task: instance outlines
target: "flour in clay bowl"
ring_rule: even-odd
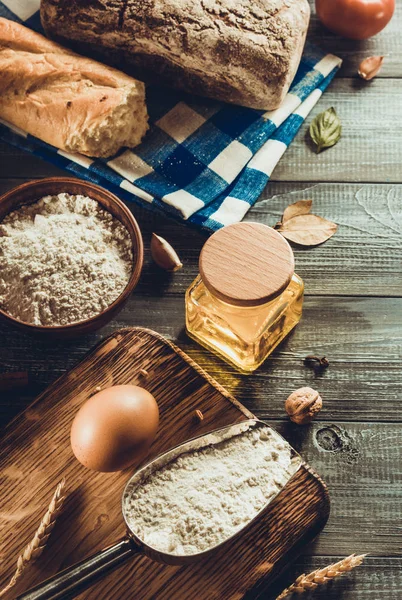
[[[247,427],[245,431],[215,444],[180,455],[145,477],[134,485],[128,484],[123,502],[127,523],[133,533],[155,550],[174,555],[192,555],[207,551],[231,537],[250,522],[280,491],[300,466],[300,457],[294,455],[292,449],[283,438],[268,426],[254,428]]]
[[[14,318],[28,324],[39,326],[65,326],[89,319],[101,313],[117,299],[128,284],[133,268],[132,244],[130,234],[124,225],[102,207],[97,201],[85,196],[62,193],[54,196],[47,196],[30,205],[23,206],[6,216],[0,224],[0,308]]]

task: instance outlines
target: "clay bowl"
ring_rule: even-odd
[[[30,204],[47,195],[56,195],[62,192],[86,196],[98,201],[101,206],[121,222],[127,229],[131,236],[134,261],[132,274],[126,288],[114,302],[102,312],[89,319],[64,326],[39,326],[25,323],[12,317],[0,308],[0,319],[28,333],[50,338],[67,338],[94,331],[104,326],[122,309],[138,282],[143,264],[143,244],[141,232],[136,220],[126,206],[112,193],[92,183],[69,177],[52,177],[25,183],[0,196],[0,223],[5,216],[22,205]]]

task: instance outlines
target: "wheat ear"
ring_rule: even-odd
[[[361,564],[366,555],[367,554],[359,555],[353,554],[337,562],[322,569],[316,570],[307,575],[305,574],[300,575],[292,585],[284,590],[277,598],[276,600],[282,600],[294,593],[298,593],[299,594],[307,591],[316,589],[319,585],[324,584],[339,576],[353,569]]]
[[[28,565],[36,560],[40,556],[44,549],[48,539],[63,505],[65,497],[63,493],[65,488],[65,479],[63,478],[57,486],[48,508],[33,538],[23,550],[18,558],[16,570],[6,587],[0,591],[0,598],[13,587],[20,578]]]

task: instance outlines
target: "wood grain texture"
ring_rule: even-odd
[[[279,162],[272,175],[272,181],[295,181],[318,182],[324,181],[343,182],[400,182],[402,178],[402,165],[399,159],[402,149],[402,122],[400,118],[400,100],[402,93],[402,79],[373,79],[370,83],[354,78],[337,78],[333,82],[303,124],[297,136],[286,152],[285,158]],[[313,118],[319,113],[333,105],[342,122],[342,137],[336,145],[314,156],[315,148],[308,134],[308,128]]]
[[[319,598],[327,600],[345,600],[349,598],[353,600],[399,600],[402,596],[402,578],[401,559],[370,556],[366,557],[363,564],[350,573],[337,579],[331,584],[318,588],[314,593],[300,596],[301,599],[312,600]],[[263,594],[263,599],[268,600],[274,600],[280,591],[292,583],[301,573],[308,573],[319,568],[323,568],[329,564],[341,559],[345,555],[337,554],[329,557],[314,557],[308,556],[298,559],[293,563],[284,577]]]
[[[1,172],[11,178],[18,178],[20,177],[30,179],[40,177],[61,176],[65,176],[66,171],[52,165],[48,162],[3,142],[0,142],[0,158]]]
[[[66,477],[68,489],[65,512],[58,522],[57,535],[53,535],[50,544],[52,552],[14,588],[13,595],[47,577],[51,573],[113,542],[124,531],[120,505],[121,494],[129,472],[104,474],[86,470],[72,455],[69,438],[71,422],[80,406],[99,387],[130,383],[141,384],[157,398],[160,411],[160,425],[157,437],[149,454],[150,459],[193,436],[246,419],[251,413],[162,339],[145,330],[125,329],[108,338],[86,359],[57,382],[11,424],[1,442],[0,475],[3,497],[0,518],[3,542],[0,553],[5,558],[0,586],[11,576],[19,549],[30,539],[32,526],[45,499],[62,476]],[[319,532],[328,517],[329,503],[326,487],[308,465],[303,464],[275,500],[249,528],[246,535],[237,539],[221,554],[186,567],[172,567],[155,563],[144,556],[135,556],[132,562],[85,593],[82,597],[109,600],[128,597],[135,588],[135,598],[150,599],[163,594],[170,599],[240,599],[264,578],[272,580],[292,556]],[[204,421],[195,423],[193,417],[195,408],[203,411]],[[141,369],[146,369],[148,376],[141,375]]]
[[[134,294],[115,321],[98,332],[84,336],[77,340],[54,343],[21,334],[6,326],[0,324],[0,361],[4,370],[26,370],[30,372],[33,386],[30,398],[83,357],[94,344],[117,328],[136,325],[154,328],[172,340],[178,340],[178,344],[208,372],[261,418],[284,418],[284,400],[295,389],[306,385],[318,389],[321,393],[324,405],[319,418],[326,420],[368,421],[373,420],[401,422],[400,400],[401,390],[400,368],[402,360],[402,299],[311,297],[305,299],[302,319],[296,328],[253,376],[245,377],[188,338],[184,331],[184,298],[157,296],[155,290],[155,297],[144,297]],[[322,373],[317,373],[303,364],[303,357],[313,354],[328,357],[331,366]],[[2,416],[16,414],[24,404],[20,395],[15,405],[11,395],[0,395]]]
[[[222,300],[238,306],[255,306],[267,303],[287,288],[294,273],[294,257],[290,245],[277,231],[262,224],[249,223],[241,222],[224,228],[216,232],[205,243],[200,254],[199,264],[200,274],[205,285],[213,295]]]
[[[333,515],[324,533],[274,586],[263,592],[264,599],[271,600],[300,573],[324,566],[355,551],[372,551],[360,568],[330,585],[315,590],[313,600],[399,600],[402,596],[401,488],[400,459],[401,423],[401,356],[402,272],[400,211],[402,204],[400,106],[402,78],[402,4],[397,2],[395,16],[386,29],[374,38],[361,42],[342,39],[324,29],[313,15],[309,35],[310,41],[344,58],[342,70],[318,104],[313,115],[332,105],[338,110],[345,128],[340,144],[316,156],[305,136],[312,114],[280,164],[260,200],[246,217],[273,226],[287,205],[301,198],[313,198],[314,212],[340,224],[335,237],[313,250],[295,250],[297,272],[304,278],[308,295],[303,319],[293,335],[254,376],[243,378],[188,339],[182,332],[184,311],[183,292],[197,273],[198,254],[206,237],[164,217],[133,207],[143,232],[147,248],[152,230],[171,242],[184,261],[184,268],[172,277],[162,273],[147,257],[140,284],[123,313],[104,330],[71,342],[45,346],[4,326],[0,326],[0,369],[29,370],[33,379],[28,390],[0,396],[0,419],[2,423],[21,410],[48,384],[83,357],[94,343],[120,325],[147,325],[173,338],[259,416],[281,419],[274,422],[330,482]],[[61,169],[0,143],[0,192],[9,188],[20,179],[65,174]],[[325,401],[320,420],[307,429],[290,425],[283,417],[283,402],[288,392],[305,383],[320,390]],[[359,80],[355,73],[363,57],[386,54],[382,71],[371,84]],[[332,365],[321,377],[301,364],[305,352],[326,352]],[[339,438],[350,440],[338,452]]]
[[[306,548],[305,554],[332,555],[336,547],[337,553],[346,556],[355,553],[366,553],[399,557],[402,567],[402,529],[399,525],[402,521],[402,477],[399,469],[394,465],[400,465],[402,458],[402,424],[332,422],[326,423],[319,421],[307,427],[299,427],[289,422],[274,424],[277,430],[290,440],[296,449],[301,452],[304,458],[318,470],[328,485],[331,499],[331,514],[327,526],[310,548]]]
[[[306,295],[402,296],[402,184],[338,184],[322,183],[314,184],[271,182],[258,202],[246,216],[246,220],[255,221],[272,226],[279,220],[286,206],[300,199],[313,198],[313,212],[339,224],[337,233],[323,245],[309,249],[293,246],[296,263],[296,271],[303,279],[306,285]],[[207,235],[185,228],[181,224],[131,204],[131,208],[141,228],[145,244],[145,264],[136,293],[146,296],[155,295],[180,296],[180,302],[186,289],[198,272],[199,253]],[[165,237],[176,249],[184,264],[183,269],[173,275],[164,273],[152,262],[149,251],[150,238],[153,231]],[[19,184],[21,179],[0,179],[0,194]]]
[[[278,221],[286,206],[300,199],[313,199],[312,212],[337,223],[338,229],[335,235],[323,245],[309,249],[294,247],[296,263],[296,271],[305,281],[307,295],[323,294],[380,296],[402,296],[402,186],[397,184],[356,184],[350,183],[334,184],[270,183],[259,201],[245,218],[268,224],[273,224]]]

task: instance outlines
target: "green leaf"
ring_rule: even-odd
[[[337,114],[335,109],[331,107],[316,116],[310,125],[309,130],[310,136],[316,147],[316,152],[319,153],[322,149],[334,146],[340,140],[342,129],[341,122]]]

